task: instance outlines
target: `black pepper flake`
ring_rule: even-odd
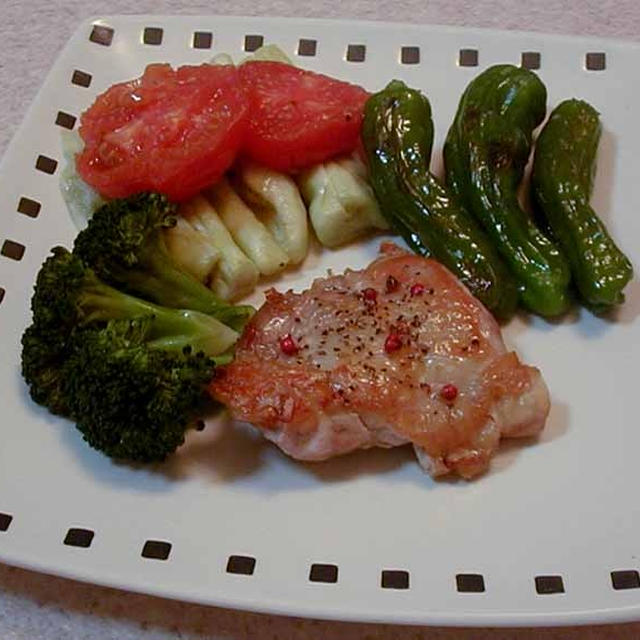
[[[323,350],[321,350],[317,352],[318,355],[323,356],[327,355],[327,352]]]
[[[301,322],[301,319],[299,317],[295,317],[294,320],[297,323]]]
[[[433,295],[435,291],[433,290],[435,289],[431,288],[429,290],[429,294],[432,295]]]

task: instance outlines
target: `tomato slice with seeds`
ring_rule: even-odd
[[[125,197],[141,191],[159,191],[175,201],[188,199],[202,189],[218,180],[233,162],[243,142],[248,123],[246,99],[237,70],[233,65],[216,65],[184,66],[173,70],[169,64],[154,64],[148,66],[141,77],[131,81],[114,85],[98,97],[93,104],[81,117],[79,132],[86,146],[76,160],[78,172],[84,180],[105,197]]]
[[[254,61],[245,63],[239,69],[242,82],[249,99],[249,126],[244,147],[245,154],[254,160],[273,169],[285,172],[294,172],[324,161],[338,154],[352,152],[358,144],[364,105],[369,95],[363,88],[323,75],[278,62]]]

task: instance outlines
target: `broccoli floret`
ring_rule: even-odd
[[[188,308],[209,314],[237,330],[241,329],[254,312],[251,306],[232,306],[218,299],[212,291],[176,264],[166,247],[164,231],[176,225],[176,207],[160,194],[144,193],[124,199],[110,201],[97,210],[88,225],[76,238],[73,252],[104,281],[163,305],[174,308]]]
[[[55,413],[74,419],[89,442],[109,454],[136,460],[156,460],[179,445],[187,420],[198,407],[203,395],[203,385],[211,379],[215,362],[210,356],[227,352],[237,338],[237,333],[213,317],[200,312],[162,307],[122,292],[102,282],[78,257],[61,247],[56,247],[41,267],[31,302],[33,321],[22,336],[22,372],[33,400]],[[116,442],[114,434],[121,433]]]
[[[68,416],[69,410],[65,395],[61,392],[60,387],[62,372],[59,363],[64,362],[67,343],[65,334],[54,327],[34,324],[26,329],[22,336],[22,357],[21,361],[22,375],[29,387],[30,395],[35,402],[46,407],[54,414]]]
[[[75,326],[115,319],[128,319],[146,316],[154,318],[147,333],[153,347],[180,350],[189,344],[196,351],[203,351],[208,355],[218,355],[227,350],[237,339],[237,333],[212,316],[189,309],[175,309],[163,307],[122,292],[100,280],[92,269],[86,267],[80,258],[61,247],[55,247],[40,269],[31,303],[34,325],[57,337],[57,342],[63,343]]]
[[[55,247],[42,266],[38,274],[31,302],[33,322],[24,332],[21,340],[22,346],[21,365],[23,378],[27,382],[32,399],[39,404],[46,406],[52,413],[67,416],[69,411],[66,399],[60,388],[62,374],[61,365],[67,357],[69,336],[78,322],[81,311],[78,305],[79,291],[90,290],[91,277],[87,283],[87,271],[82,262],[62,247]]]
[[[117,320],[99,328],[90,327],[76,332],[71,339],[69,357],[64,365],[61,390],[68,402],[71,415],[88,444],[114,458],[144,462],[161,461],[183,443],[185,431],[207,402],[206,385],[212,378],[215,362],[201,352],[195,353],[187,347],[181,351],[168,351],[150,348],[148,338],[153,320],[147,318],[136,320]]]

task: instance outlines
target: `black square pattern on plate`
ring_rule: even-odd
[[[612,587],[616,590],[635,589],[640,588],[640,574],[635,570],[619,570],[611,572]]]
[[[105,46],[110,46],[112,42],[114,31],[112,28],[106,26],[98,25],[94,25],[91,33],[89,37],[89,40],[95,43]]]
[[[204,32],[198,31],[193,33],[193,48],[200,49],[211,49],[213,41],[213,37],[211,32]]]
[[[163,35],[163,29],[156,27],[146,27],[143,32],[143,43],[147,45],[159,45],[162,43]]]
[[[19,243],[15,242],[11,240],[5,240],[2,245],[0,250],[0,254],[4,256],[12,259],[17,261],[21,260],[24,254],[25,250],[25,246]]]
[[[483,576],[480,574],[456,574],[456,583],[457,591],[463,593],[480,593],[485,592],[485,585]]]
[[[25,197],[21,197],[18,203],[17,210],[20,213],[32,218],[36,218],[38,216],[41,209],[41,205],[38,201]]]
[[[63,542],[65,545],[83,548],[89,548],[94,537],[94,532],[91,530],[80,528],[69,528]]]
[[[311,565],[309,576],[310,582],[336,583],[338,579],[338,567],[333,564],[327,564],[315,563]]]
[[[142,557],[150,559],[161,560],[168,560],[172,545],[168,542],[155,540],[147,540],[145,543],[141,553]]]
[[[562,576],[553,575],[548,576],[535,576],[535,582],[536,592],[542,595],[564,593],[564,588]]]
[[[56,160],[43,155],[39,155],[36,161],[35,166],[36,169],[45,173],[50,174],[55,173],[57,166],[57,162]]]
[[[309,56],[311,57],[316,55],[317,47],[317,41],[314,39],[300,39],[298,44],[298,48],[297,53],[301,56]]]
[[[420,48],[416,46],[403,46],[401,49],[401,62],[404,64],[419,64],[420,60]]]
[[[349,44],[347,48],[346,56],[346,60],[350,62],[364,62],[366,55],[366,45],[360,44]]]
[[[5,513],[0,513],[0,532],[4,532],[7,531],[13,519],[14,518],[10,515]],[[1,296],[0,299],[1,301]]]
[[[478,66],[478,50],[474,49],[460,49],[458,63],[459,61],[459,66],[470,67]]]
[[[585,59],[585,66],[587,70],[600,71],[604,70],[606,67],[606,54],[603,52],[587,52]]]
[[[252,575],[255,569],[256,561],[254,557],[235,555],[230,555],[226,567],[226,572],[228,573],[244,575]]]
[[[541,55],[539,52],[531,51],[527,51],[521,53],[521,66],[526,69],[533,70],[540,69],[541,63]]]
[[[65,112],[59,111],[56,117],[55,124],[63,128],[71,130],[74,128],[76,121],[76,117],[72,115]]]
[[[383,570],[381,574],[381,587],[387,589],[398,589],[405,590],[409,588],[409,572],[402,570]]]
[[[263,35],[253,34],[246,34],[244,40],[244,51],[248,52],[252,52],[263,46],[264,40]]]
[[[0,288],[0,304],[1,304],[4,298],[5,294],[5,289],[1,287]]]
[[[89,87],[91,83],[92,78],[91,74],[84,72],[80,70],[74,70],[71,79],[72,84],[83,87]]]

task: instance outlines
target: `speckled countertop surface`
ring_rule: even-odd
[[[129,13],[254,14],[335,18],[353,18],[436,23],[616,37],[640,40],[640,5],[637,0],[529,0],[525,3],[511,0],[397,0],[393,3],[363,0],[320,0],[314,3],[299,3],[294,0],[264,0],[258,3],[247,0],[173,3],[167,0],[0,0],[0,155],[4,150],[62,46],[83,18],[104,14]],[[399,637],[418,640],[578,640],[640,638],[640,624],[556,629],[444,629],[313,621],[246,613],[170,601],[88,585],[0,565],[0,640],[115,639],[166,640],[183,639],[244,640],[248,639],[317,640],[350,639],[387,640]]]

